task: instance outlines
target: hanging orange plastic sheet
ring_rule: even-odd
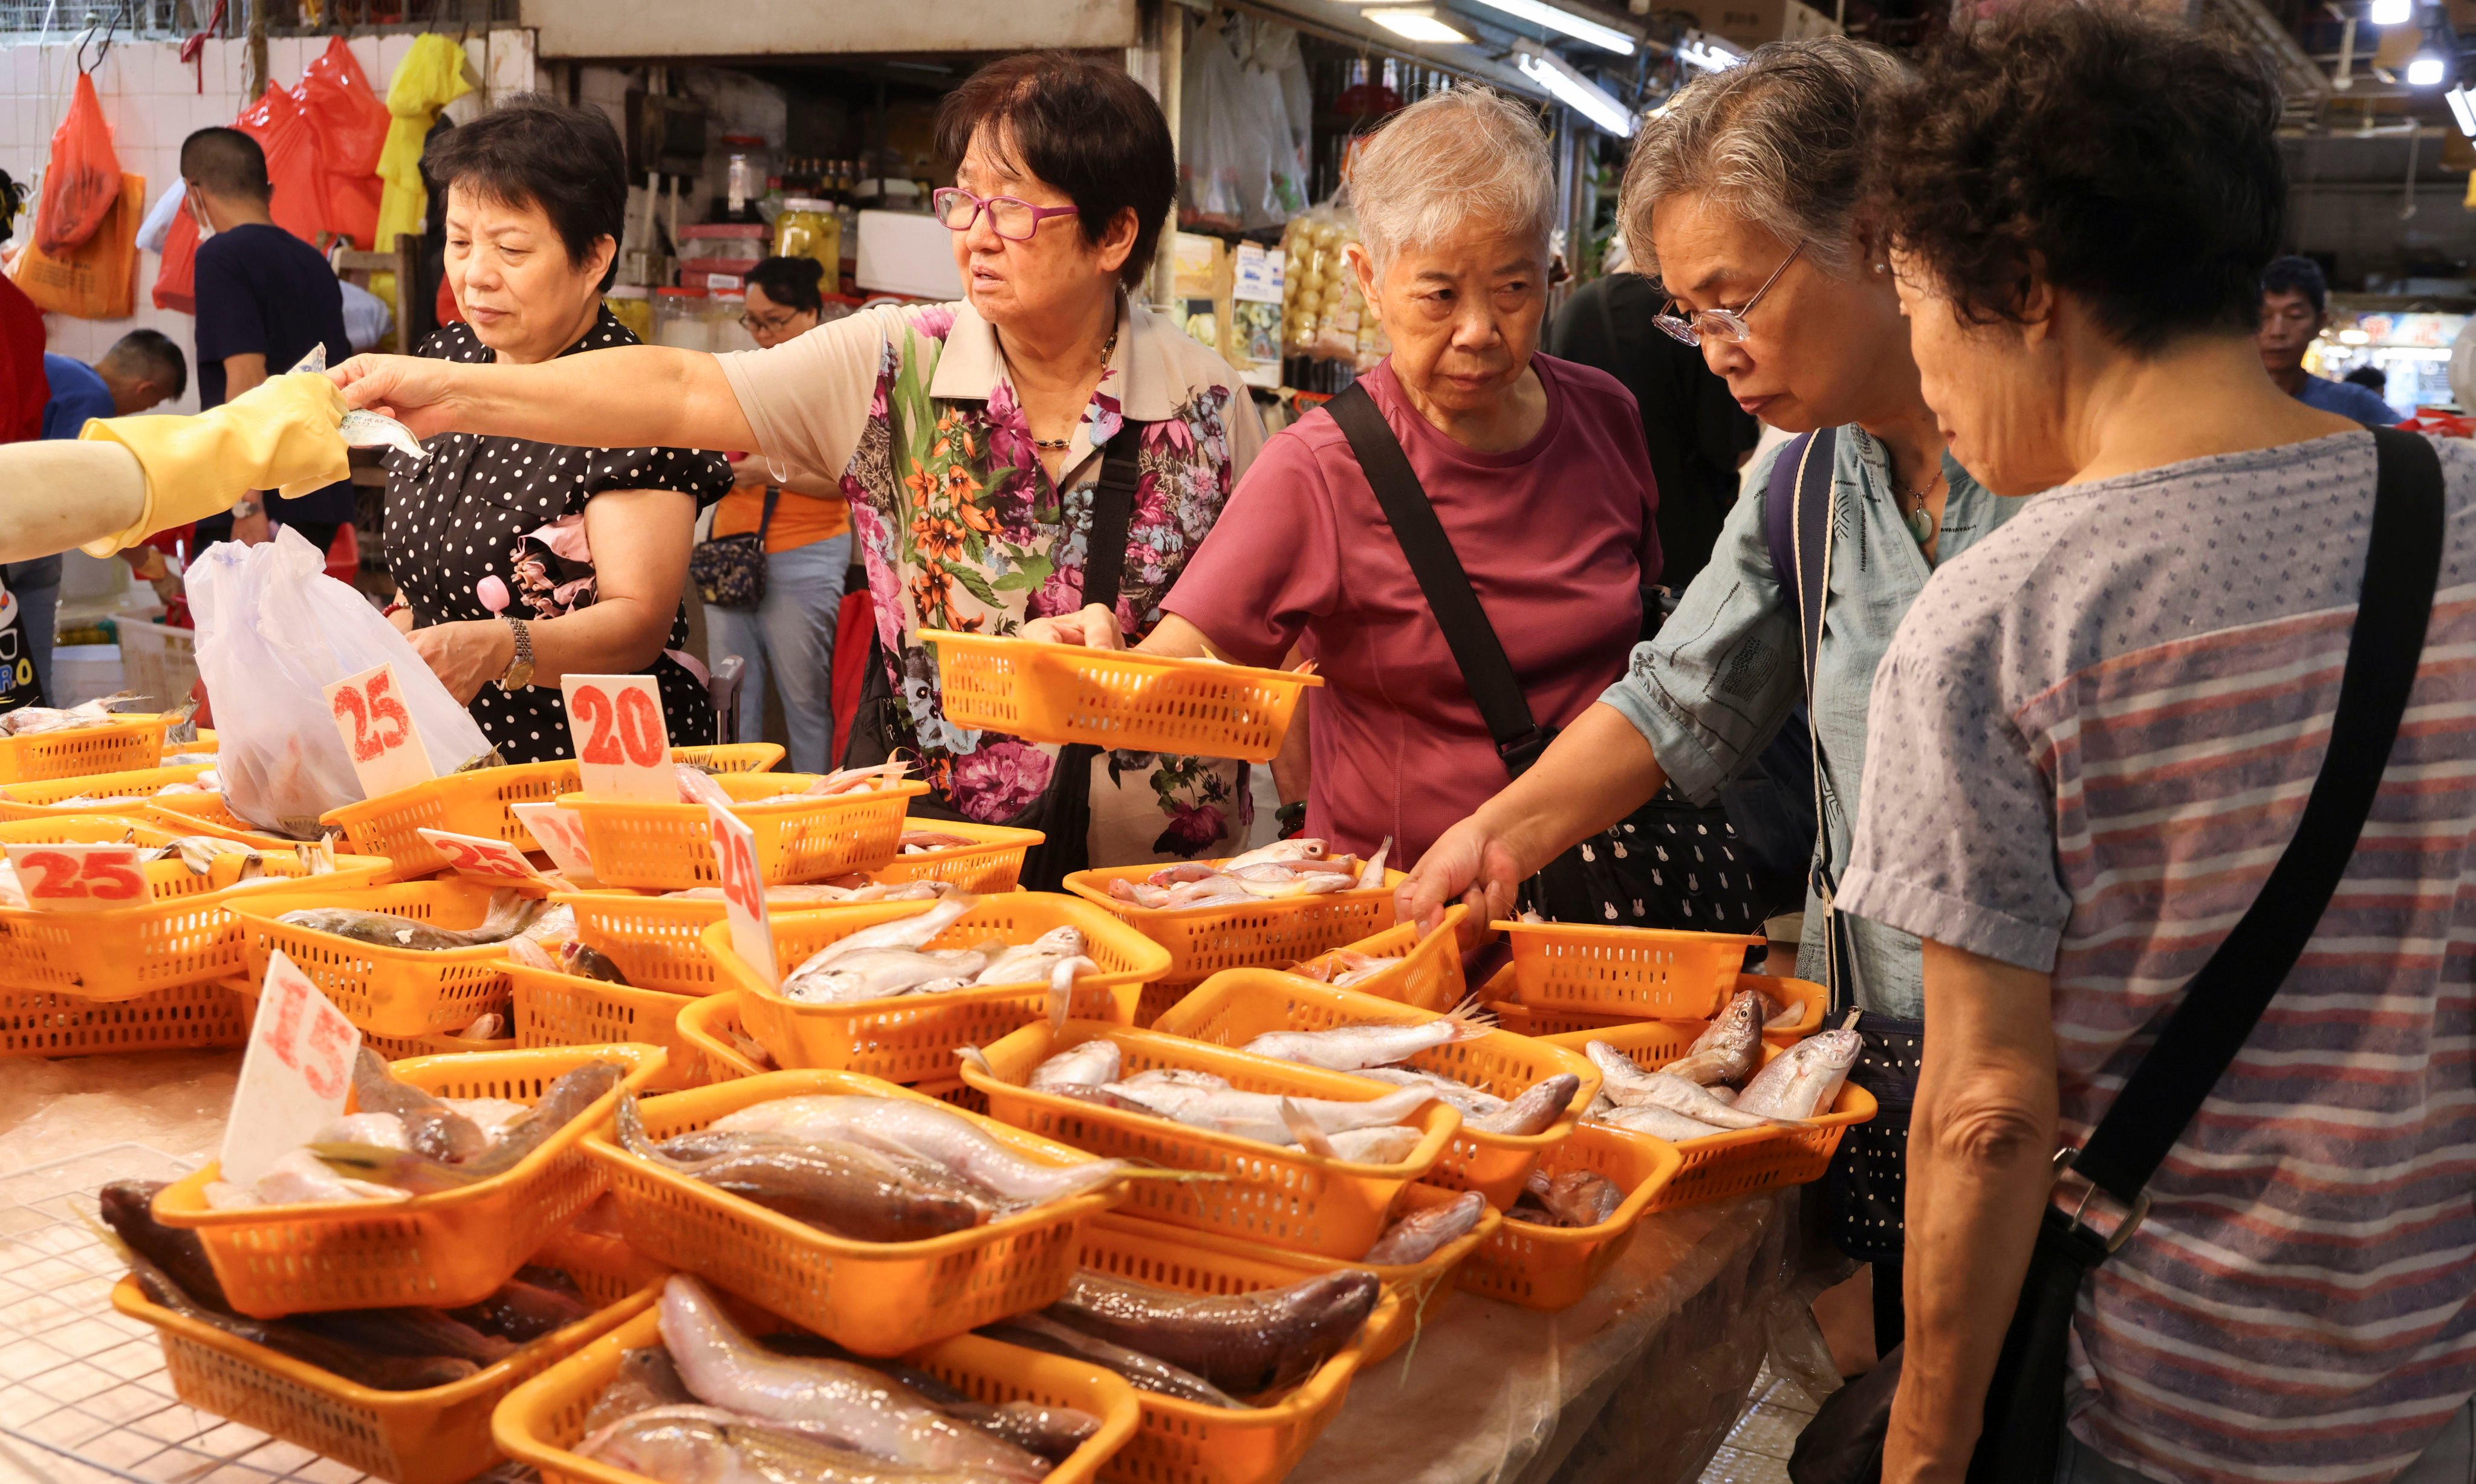
[[[111,215],[119,198],[122,173],[91,78],[81,70],[69,108],[53,136],[49,160],[43,177],[33,244],[55,258],[68,254],[88,241]]]
[[[28,298],[47,311],[89,319],[124,318],[134,313],[136,295],[136,235],[144,214],[144,179],[123,174],[115,203],[103,221],[83,242],[59,255],[46,251],[39,240],[28,244],[19,257],[13,277]]]
[[[342,37],[334,37],[324,53],[310,62],[292,93],[316,143],[319,157],[324,227],[365,249],[374,247],[383,191],[377,170],[392,117],[373,92],[360,66]]]
[[[325,195],[318,146],[314,133],[291,91],[272,86],[237,116],[233,127],[256,139],[263,151],[272,192],[268,208],[273,223],[314,246],[324,226]]]
[[[196,223],[189,210],[180,210],[164,238],[157,279],[150,293],[155,308],[188,313],[195,313],[194,266],[199,238]]]

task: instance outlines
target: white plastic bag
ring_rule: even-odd
[[[365,797],[323,693],[327,685],[390,661],[433,770],[444,776],[490,750],[490,743],[469,712],[453,699],[400,632],[352,588],[323,574],[325,556],[289,527],[266,544],[217,543],[201,554],[186,574],[186,590],[197,627],[196,657],[213,712],[220,749],[219,769],[231,808],[256,825],[301,837],[315,834],[318,815]]]

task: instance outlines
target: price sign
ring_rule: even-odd
[[[384,664],[327,686],[324,693],[364,795],[373,798],[432,779],[436,775],[402,698],[402,691],[391,664]]]
[[[585,792],[598,798],[674,803],[680,800],[656,683],[647,676],[569,676],[560,681]]]
[[[768,986],[780,985],[780,977],[770,928],[765,888],[755,855],[753,831],[748,825],[719,805],[707,804],[706,809],[733,948]]]
[[[508,806],[560,871],[573,883],[584,886],[595,879],[579,811],[548,803],[514,803]]]
[[[31,907],[54,911],[89,912],[144,904],[152,896],[136,848],[125,844],[7,845],[7,856]]]
[[[499,880],[540,881],[545,879],[519,849],[502,840],[467,835],[424,828],[416,829],[420,837],[446,855],[449,867],[458,874]]]
[[[343,1112],[361,1034],[283,952],[272,954],[238,1077],[220,1153],[222,1179],[245,1185],[257,1180],[283,1155],[304,1144],[325,1123]]]

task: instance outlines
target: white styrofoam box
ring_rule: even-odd
[[[962,281],[953,260],[953,233],[935,218],[924,213],[860,210],[854,280],[861,289],[904,294],[941,302],[964,298]]]
[[[51,670],[53,694],[45,698],[57,706],[70,706],[124,689],[121,652],[109,645],[60,646],[54,650]]]

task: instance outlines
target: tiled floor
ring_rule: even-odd
[[[1784,1377],[1775,1377],[1767,1367],[1755,1382],[1745,1410],[1701,1476],[1701,1484],[1788,1484],[1787,1460],[1797,1436],[1814,1414],[1807,1393]]]

